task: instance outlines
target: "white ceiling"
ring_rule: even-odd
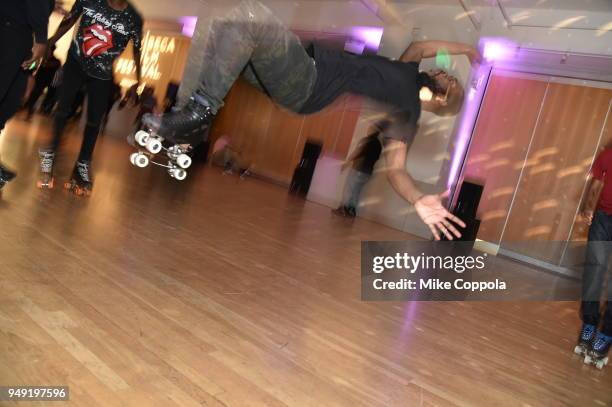
[[[210,6],[226,6],[229,0],[174,0],[170,1],[166,0],[131,0],[144,16],[150,18],[157,18],[174,19],[181,16],[198,14],[197,10]],[[569,10],[612,13],[612,0],[500,0],[504,7],[511,9],[544,9]],[[397,9],[408,5],[443,5],[460,7],[460,0],[364,0],[362,1],[377,4],[393,3]],[[497,0],[463,0],[469,7],[497,7]],[[343,3],[359,3],[363,0],[296,0],[291,2],[297,5],[301,3],[306,4],[318,2],[324,3],[328,2]],[[276,0],[263,0],[265,4]],[[360,4],[355,4],[356,7],[364,7]]]
[[[500,0],[500,3],[507,8],[530,9],[546,9],[569,10],[589,11],[598,12],[612,12],[612,0]],[[418,4],[437,5],[458,6],[462,5],[459,0],[390,0],[390,2],[400,4]],[[497,7],[497,0],[465,0],[465,3],[474,7],[485,6],[492,6]]]

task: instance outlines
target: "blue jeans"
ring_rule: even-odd
[[[361,172],[354,169],[351,169],[347,179],[343,195],[342,206],[350,208],[356,209],[359,203],[359,199],[363,189],[371,177],[371,175],[366,173]]]
[[[609,259],[612,252],[612,216],[600,210],[596,210],[589,232],[587,247],[586,261],[583,278],[582,307],[582,317],[584,323],[598,326],[600,321],[600,299],[606,276],[608,272]],[[608,289],[606,309],[604,314],[604,318],[602,332],[607,335],[612,335],[612,281],[608,281]]]

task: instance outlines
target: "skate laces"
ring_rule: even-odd
[[[77,162],[77,170],[79,175],[82,180],[86,182],[90,182],[89,168],[89,164],[85,162]]]
[[[584,340],[590,340],[593,336],[595,332],[596,327],[593,325],[584,325],[583,330],[582,328],[581,338]]]
[[[46,151],[42,151],[41,153],[40,151],[40,159],[41,171],[45,173],[51,173],[53,165],[54,159],[55,154],[51,152]]]
[[[598,333],[595,339],[595,341],[593,345],[593,349],[596,350],[601,350],[612,341],[612,336],[607,336],[602,333]]]

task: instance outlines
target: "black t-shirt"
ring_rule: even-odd
[[[141,15],[130,3],[125,10],[116,10],[109,6],[107,0],[76,0],[76,1],[70,14],[81,15],[81,21],[70,51],[82,65],[87,75],[99,79],[107,80],[112,79],[113,62],[126,48],[131,39],[135,49],[140,50],[141,45],[143,21]]]
[[[408,143],[414,138],[421,112],[421,105],[419,95],[420,88],[417,83],[419,71],[419,65],[415,62],[408,63],[397,61],[393,61],[381,56],[359,56],[340,51],[328,50],[315,45],[309,50],[316,63],[317,71],[317,79],[310,97],[302,108],[300,113],[307,114],[318,112],[333,102],[337,97],[346,92],[365,96],[385,105],[391,119],[389,125],[384,132],[384,137],[398,140]]]
[[[367,137],[362,146],[358,157],[353,167],[357,171],[368,174],[372,174],[376,163],[379,159],[382,152],[382,145],[378,138],[380,132],[375,132]]]

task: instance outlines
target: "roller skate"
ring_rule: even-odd
[[[612,336],[607,336],[600,332],[598,332],[593,341],[591,348],[585,357],[584,364],[593,364],[597,369],[602,370],[608,363],[609,359],[608,354],[610,350],[612,343]]]
[[[40,189],[52,189],[54,186],[53,170],[55,158],[55,153],[50,150],[39,150],[40,170],[39,180],[37,182],[37,187]]]
[[[590,348],[594,338],[597,330],[596,326],[588,324],[583,324],[578,340],[578,342],[574,350],[574,353],[582,357],[586,356],[587,353]]]
[[[187,175],[187,170],[192,164],[192,158],[188,155],[194,147],[200,144],[206,139],[210,125],[214,116],[210,108],[199,103],[197,103],[193,97],[183,109],[168,113],[162,116],[156,116],[149,114],[145,115],[142,120],[144,129],[137,132],[133,138],[135,143],[140,150],[130,156],[130,163],[140,168],[144,168],[152,164],[165,168],[170,176],[179,181],[186,179]],[[163,151],[164,151],[168,162],[160,162],[155,160],[156,156]]]
[[[77,196],[90,196],[93,187],[93,183],[91,179],[91,166],[90,162],[86,161],[77,161],[72,176],[71,180],[64,184],[64,188],[72,192]]]
[[[214,115],[210,107],[198,103],[193,96],[184,108],[164,114],[163,116],[157,116],[150,114],[143,116],[143,124],[155,135],[170,144],[179,145],[188,145],[195,147],[205,141],[207,132],[212,122]]]
[[[16,176],[17,175],[13,172],[9,170],[0,164],[0,190],[9,182],[13,180]]]

